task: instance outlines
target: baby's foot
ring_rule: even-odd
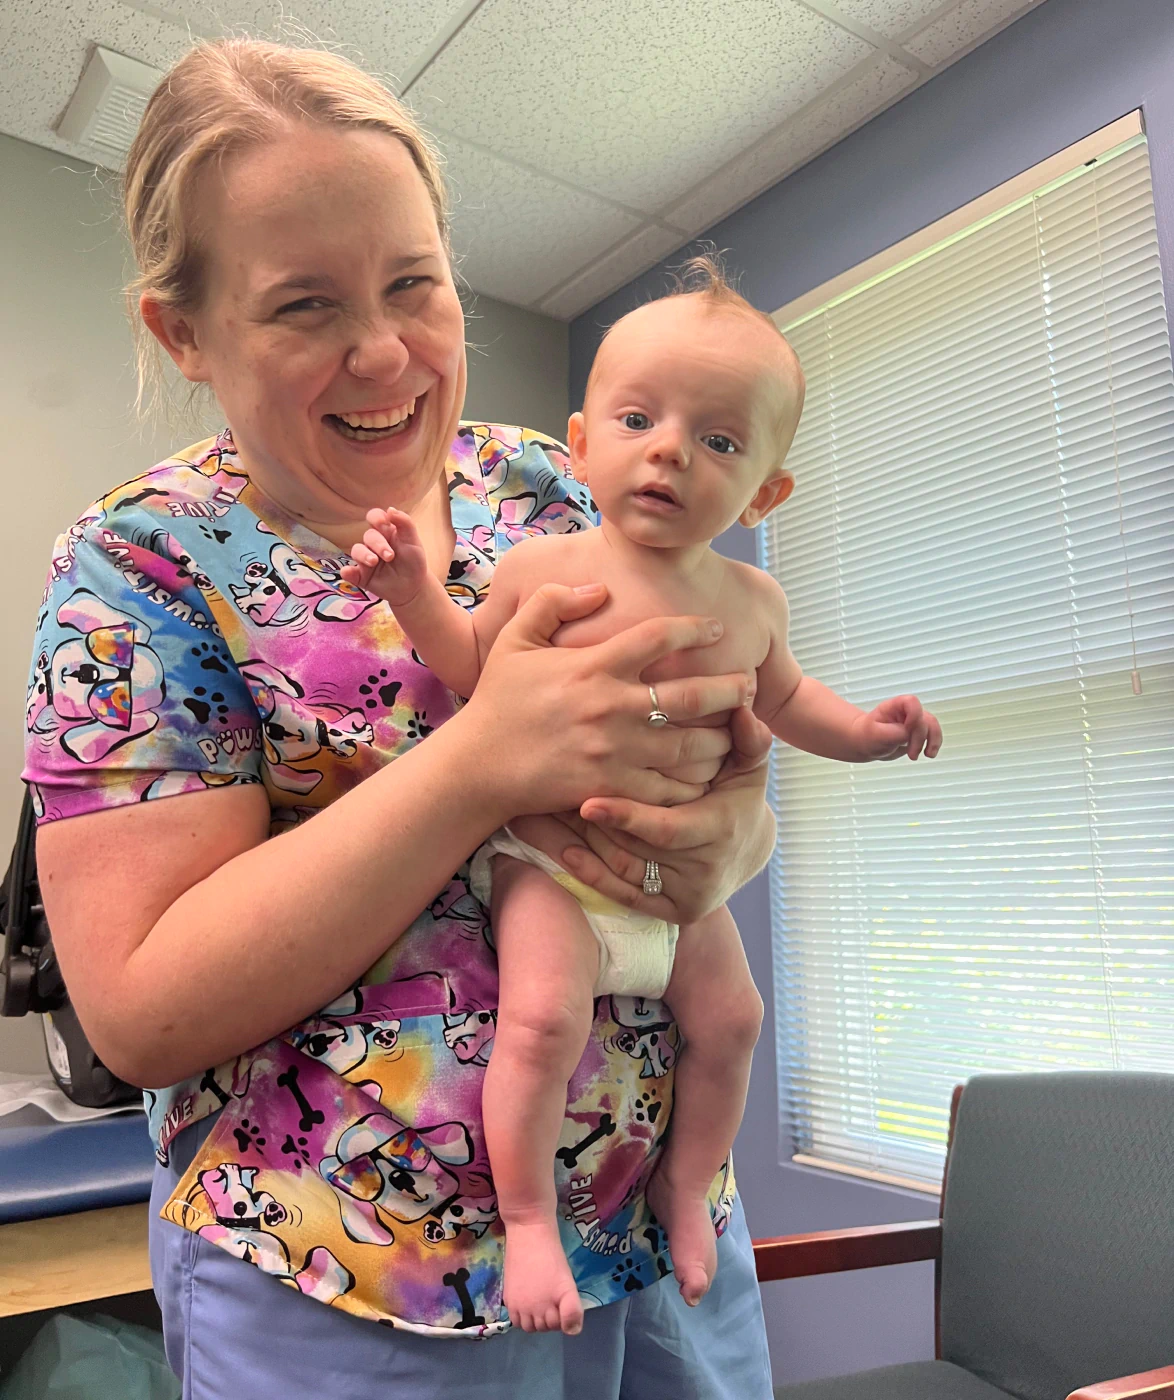
[[[706,1194],[695,1195],[675,1189],[664,1173],[658,1171],[653,1175],[646,1192],[649,1205],[668,1236],[669,1250],[681,1295],[689,1306],[696,1306],[712,1284],[717,1268],[716,1236]]]
[[[548,1221],[517,1223],[506,1228],[504,1273],[504,1299],[512,1324],[527,1332],[560,1330],[569,1335],[576,1335],[582,1330],[583,1308],[561,1242],[557,1223],[552,1219]]]

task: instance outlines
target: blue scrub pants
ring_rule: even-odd
[[[170,1166],[156,1169],[151,1205],[150,1248],[153,1283],[162,1312],[168,1360],[183,1383],[183,1400],[423,1400],[772,1400],[772,1386],[762,1310],[749,1236],[740,1202],[718,1247],[719,1267],[714,1286],[696,1310],[684,1306],[672,1276],[619,1302],[588,1310],[581,1335],[510,1333],[484,1340],[433,1338],[380,1326],[318,1303],[157,1215],[213,1124],[214,1117],[184,1131],[172,1144]]]

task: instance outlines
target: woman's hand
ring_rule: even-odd
[[[765,800],[771,733],[745,706],[732,714],[730,726],[734,746],[708,794],[683,807],[665,808],[629,800],[595,797],[582,804],[579,816],[564,818],[587,845],[570,844],[563,854],[563,863],[572,874],[624,906],[678,923],[692,922],[712,911],[763,868],[775,845],[775,820]],[[647,859],[658,861],[664,893],[647,897],[641,888]]]
[[[594,612],[607,598],[603,585],[574,589],[551,584],[539,589],[502,631],[489,654],[474,694],[460,719],[480,729],[486,765],[495,765],[484,785],[506,809],[503,818],[576,809],[589,798],[620,798],[636,810],[691,802],[706,789],[664,775],[689,764],[720,763],[732,747],[726,727],[687,727],[689,720],[741,707],[749,694],[752,680],[744,673],[657,683],[660,706],[673,723],[658,728],[648,725],[649,692],[639,676],[659,658],[676,651],[713,644],[722,634],[721,624],[712,618],[687,617],[651,619],[593,647],[554,647],[551,640],[561,625]]]

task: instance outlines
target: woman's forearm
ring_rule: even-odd
[[[354,984],[445,886],[455,869],[506,816],[476,782],[474,749],[463,742],[459,717],[297,829],[236,856],[175,900],[127,961],[123,983],[135,1043],[150,1055],[144,1065],[152,1086],[168,1084],[238,1054],[286,1030]]]

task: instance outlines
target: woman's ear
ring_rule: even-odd
[[[194,325],[190,317],[160,303],[145,292],[139,299],[139,310],[144,324],[172,359],[185,378],[196,383],[209,381],[205,359],[197,343]]]
[[[577,412],[571,415],[568,424],[567,440],[573,474],[578,481],[587,485],[585,420],[582,412]]]
[[[778,506],[788,498],[794,489],[794,477],[790,472],[781,471],[776,475],[772,475],[759,489],[739,518],[740,523],[749,528],[755,527]]]

